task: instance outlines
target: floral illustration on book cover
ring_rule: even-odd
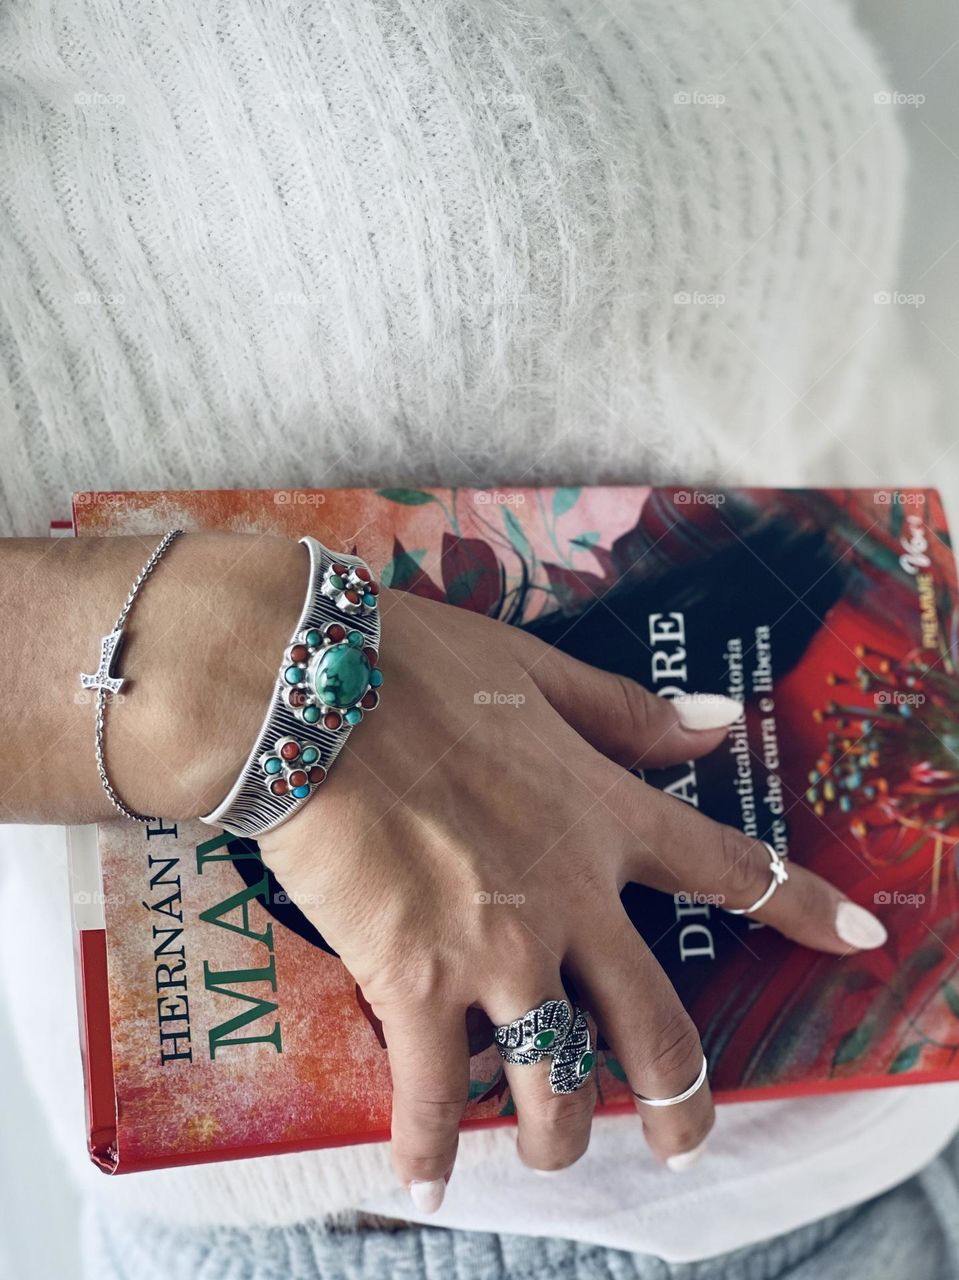
[[[930,490],[725,490],[601,487],[485,490],[313,490],[76,494],[76,533],[156,535],[170,527],[313,535],[331,547],[362,554],[385,585],[501,619],[598,666],[632,677],[666,698],[679,691],[721,692],[743,701],[744,715],[714,754],[646,778],[829,877],[841,890],[878,913],[891,933],[886,948],[845,958],[819,955],[709,901],[626,886],[623,900],[698,1024],[719,1097],[753,1097],[959,1077],[959,906],[956,883],[959,795],[956,571],[940,499]],[[121,1168],[384,1138],[389,1131],[389,1070],[380,1027],[343,966],[262,866],[254,843],[195,823],[147,829],[116,823],[100,828],[117,1144]],[[471,1022],[472,1076],[468,1121],[490,1122],[512,1115],[512,1104],[487,1023]],[[599,1106],[615,1110],[632,1106],[622,1068],[600,1040]],[[489,886],[489,910],[515,910],[516,886]],[[476,714],[511,690],[475,690]]]

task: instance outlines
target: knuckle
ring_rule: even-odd
[[[641,1065],[641,1075],[642,1087],[638,1091],[653,1097],[668,1097],[688,1087],[692,1082],[701,1063],[702,1050],[699,1036],[695,1026],[685,1011],[680,1009],[671,1016],[661,1029],[660,1037],[655,1048]]]
[[[719,883],[725,896],[736,906],[744,906],[756,899],[765,887],[768,879],[761,868],[768,864],[768,857],[762,846],[750,841],[739,832],[730,827],[721,826],[719,837]]]
[[[651,724],[651,709],[650,694],[634,681],[622,675],[617,675],[615,689],[618,699],[618,706],[628,732],[624,748],[632,749],[634,755],[636,746],[649,735]],[[611,722],[617,722],[615,716]]]
[[[569,1094],[547,1094],[533,1109],[536,1127],[547,1140],[558,1136],[567,1137],[574,1134],[583,1126],[588,1124],[592,1112],[594,1100],[593,1090],[588,1086]]]

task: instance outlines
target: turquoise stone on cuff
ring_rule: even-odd
[[[324,705],[337,708],[350,708],[360,701],[371,683],[371,665],[361,648],[355,647],[351,637],[349,643],[334,645],[322,651],[313,670],[312,678],[317,697]],[[359,636],[362,645],[362,635],[358,632],[353,632]]]
[[[309,785],[301,785],[303,786],[298,786],[291,789],[291,795],[296,798],[304,798],[310,794],[310,789]]]
[[[314,747],[309,746],[302,749],[301,756],[302,763],[309,765],[315,763],[319,756],[318,750]]]
[[[381,686],[383,682],[383,676],[382,671],[378,668],[373,668],[370,673],[369,680],[370,685],[374,688],[377,688]]]
[[[363,604],[368,608],[373,608],[376,604],[376,597],[368,593],[363,596]]]
[[[274,756],[267,759],[264,763],[264,769],[266,773],[271,775],[279,773],[282,767],[282,763],[280,759]]]
[[[363,718],[363,713],[361,709],[357,707],[347,710],[344,717],[348,724],[354,725],[360,722]]]
[[[303,672],[298,666],[288,666],[284,673],[284,678],[288,684],[293,685],[297,684],[303,679]]]
[[[307,705],[302,712],[302,717],[306,723],[314,724],[320,719],[320,709],[314,705]]]
[[[310,630],[306,636],[306,642],[309,647],[314,648],[318,648],[321,643],[322,638],[319,631],[315,630]]]

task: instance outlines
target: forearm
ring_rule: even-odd
[[[103,749],[111,782],[126,804],[140,812],[181,820],[211,810],[229,789],[249,751],[267,705],[281,655],[302,606],[308,569],[307,550],[290,539],[255,535],[186,534],[173,543],[139,593],[126,624],[124,641],[113,670],[127,681],[119,698],[108,698]],[[88,822],[117,816],[100,783],[94,753],[95,693],[81,690],[80,672],[97,670],[100,640],[111,629],[134,580],[161,536],[0,541],[0,642],[5,660],[0,665],[0,819],[7,822]]]

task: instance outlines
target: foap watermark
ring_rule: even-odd
[[[718,507],[724,505],[727,497],[724,493],[699,489],[689,490],[676,490],[673,496],[674,505],[685,506],[713,506]]]
[[[918,707],[927,701],[925,693],[896,689],[878,690],[874,695],[874,701],[877,706],[896,707]]]
[[[526,694],[517,692],[492,691],[482,690],[474,693],[473,700],[475,705],[485,706],[492,705],[503,705],[519,707],[526,703]]]
[[[325,105],[326,99],[323,93],[319,91],[291,92],[283,91],[276,91],[273,97],[273,104],[276,108],[288,110],[295,107],[304,107],[315,109]]]
[[[272,296],[271,300],[273,307],[300,308],[304,309],[319,306],[321,301],[318,297],[313,297],[298,290],[278,290]]]
[[[78,706],[88,706],[97,705],[98,691],[94,689],[78,689],[72,695],[72,702]],[[104,699],[110,706],[119,705],[125,702],[127,696],[121,692],[114,693],[104,688]]]
[[[274,493],[273,500],[275,505],[310,507],[322,505],[326,503],[326,494],[320,491],[310,490],[279,490]]]
[[[889,291],[883,290],[875,293],[873,299],[875,305],[909,306],[915,308],[922,306],[926,301],[926,295],[918,292]]]
[[[694,290],[680,290],[673,294],[673,301],[675,305],[690,306],[703,306],[717,308],[724,305],[727,299],[725,294],[718,292],[710,292]]]
[[[473,896],[473,900],[476,905],[521,906],[526,903],[526,896],[520,893],[505,893],[498,891],[478,891]]]
[[[723,106],[728,102],[725,94],[716,92],[707,92],[697,89],[683,89],[673,94],[673,104],[679,106],[710,107],[715,108]]]
[[[875,92],[873,100],[876,105],[885,106],[907,106],[915,109],[921,107],[926,101],[926,95],[922,93],[907,93],[896,90],[884,89]]]
[[[74,295],[74,302],[80,306],[103,307],[120,306],[125,303],[125,295],[121,293],[105,293],[93,290],[82,289],[77,291]]]
[[[79,506],[119,506],[124,499],[120,493],[110,492],[85,491],[74,494],[74,503]]]
[[[926,497],[922,491],[894,490],[879,490],[874,493],[873,501],[877,505],[884,506],[921,507],[925,505]]]
[[[882,890],[874,894],[873,901],[876,906],[903,906],[918,907],[924,905],[926,901],[926,895],[919,893],[905,893],[898,890]]]
[[[528,95],[521,93],[509,92],[497,87],[493,87],[476,94],[474,99],[476,106],[504,110],[517,110],[526,108],[530,100]]]
[[[674,901],[677,906],[694,907],[716,906],[721,907],[725,904],[726,898],[725,894],[711,894],[696,892],[681,892],[674,895]]]
[[[322,894],[299,894],[295,897],[291,897],[281,887],[270,898],[269,894],[263,901],[265,906],[271,902],[275,905],[292,905],[302,910],[310,907],[321,906],[325,904],[327,900],[326,896]]]
[[[94,90],[77,91],[73,97],[74,105],[80,107],[109,108],[126,106],[126,98],[124,94],[115,92],[105,93]]]
[[[520,506],[526,503],[526,494],[516,492],[506,492],[498,490],[478,490],[473,495],[474,504],[481,505]]]
[[[99,890],[79,890],[73,894],[72,900],[75,905],[82,906],[96,905],[106,907],[121,906],[127,901],[124,894],[117,892],[106,893]]]

